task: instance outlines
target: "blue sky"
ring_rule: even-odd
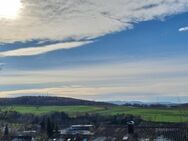
[[[71,97],[93,100],[121,100],[132,101],[136,100],[149,102],[153,101],[188,102],[188,97],[187,93],[188,89],[188,47],[188,12],[187,1],[167,1],[163,3],[162,1],[142,2],[140,5],[136,4],[136,0],[132,2],[118,0],[116,1],[110,0],[109,3],[114,4],[120,9],[111,10],[107,3],[98,2],[92,4],[87,0],[88,4],[80,4],[79,12],[65,15],[67,11],[57,11],[61,17],[65,16],[62,21],[55,17],[49,17],[44,14],[52,11],[51,10],[45,11],[38,9],[38,15],[30,15],[29,19],[31,23],[22,23],[21,21],[29,17],[26,7],[30,4],[22,0],[22,7],[19,18],[12,19],[0,18],[0,25],[4,25],[5,30],[0,38],[0,62],[2,69],[0,72],[0,97],[12,97],[26,95],[45,95]],[[91,13],[84,14],[89,5],[92,10],[94,4],[102,4],[108,8],[99,8]],[[40,8],[48,4],[53,8],[57,6],[56,3],[49,0],[46,2],[42,0],[39,4]],[[47,18],[52,20],[50,25],[41,17],[41,14]],[[35,18],[40,20],[33,26],[29,26]],[[29,7],[30,11],[34,10],[38,7]],[[79,22],[76,29],[75,22]],[[71,11],[73,7],[66,8]],[[129,6],[122,5],[122,1],[125,4]],[[34,0],[33,4],[38,4]],[[69,4],[61,3],[63,4],[69,6]],[[17,24],[11,24],[17,21]],[[56,21],[57,25],[53,26]],[[40,33],[43,29],[44,33]],[[127,11],[122,9],[121,8],[127,9]],[[71,31],[74,29],[75,33]]]

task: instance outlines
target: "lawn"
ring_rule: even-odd
[[[105,107],[91,106],[39,106],[41,107],[35,106],[8,106],[4,107],[1,107],[1,111],[16,111],[22,113],[32,113],[38,115],[53,112],[64,112],[72,116],[75,116],[79,114],[83,114],[88,113],[93,114],[95,113],[107,116],[109,115],[126,114],[140,116],[144,119],[148,121],[168,122],[188,122],[188,108],[181,109],[175,108],[139,108],[120,106]]]

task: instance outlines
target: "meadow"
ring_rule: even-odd
[[[98,114],[106,116],[111,115],[115,115],[122,114],[139,116],[148,121],[165,122],[188,122],[188,108],[140,108],[136,107],[116,106],[110,106],[106,107],[100,106],[81,106],[77,105],[75,106],[5,106],[1,107],[0,111],[14,111],[25,114],[26,113],[30,113],[38,115],[44,114],[52,112],[64,112],[70,115],[70,116],[74,116],[84,114],[86,113],[91,114]]]

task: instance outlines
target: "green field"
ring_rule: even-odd
[[[168,122],[188,122],[188,108],[181,109],[175,108],[139,108],[120,106],[105,107],[91,106],[43,106],[39,107],[35,106],[10,106],[12,107],[5,106],[7,107],[1,107],[1,111],[16,111],[22,113],[32,113],[38,115],[53,112],[62,112],[62,111],[70,115],[70,116],[74,116],[87,113],[91,114],[95,114],[95,113],[103,115],[109,115],[126,114],[140,116],[144,119],[148,121]]]

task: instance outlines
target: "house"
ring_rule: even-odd
[[[86,140],[86,141],[90,139],[94,134],[94,126],[92,125],[72,125],[72,126],[64,130],[60,130],[62,131],[60,133],[62,137],[66,139],[81,140]]]

